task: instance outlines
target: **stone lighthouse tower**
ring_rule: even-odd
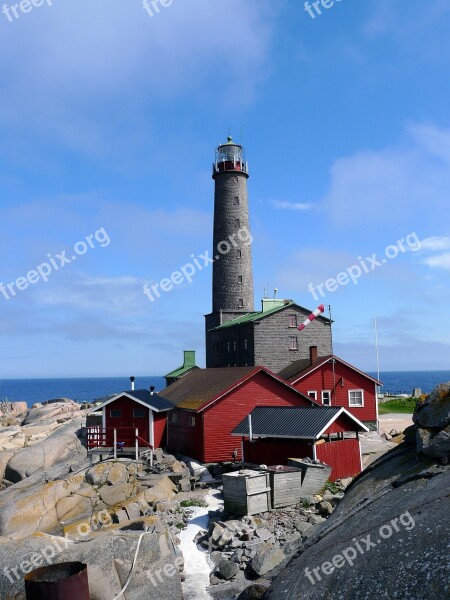
[[[213,178],[215,182],[213,249],[212,255],[215,259],[213,266],[212,313],[206,316],[206,344],[207,366],[214,366],[209,359],[211,354],[209,330],[250,312],[254,311],[254,298],[251,239],[249,221],[247,180],[249,176],[244,148],[228,137],[228,141],[217,148],[213,170]]]

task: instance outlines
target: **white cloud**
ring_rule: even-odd
[[[307,211],[313,208],[313,204],[304,203],[300,203],[285,201],[275,200],[271,200],[272,205],[276,208],[282,210],[303,211]]]
[[[439,251],[446,250],[450,250],[450,236],[433,236],[428,238],[421,240],[421,250]]]
[[[423,263],[432,268],[442,269],[446,270],[450,270],[450,252],[445,253],[437,255],[426,258],[423,261]]]

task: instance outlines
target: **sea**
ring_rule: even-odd
[[[26,401],[29,407],[36,403],[59,398],[69,398],[78,402],[89,402],[130,389],[129,377],[115,377],[111,378],[21,379],[6,379],[0,380],[0,401]],[[396,394],[411,394],[414,388],[420,388],[423,393],[428,393],[438,384],[450,381],[450,370],[445,371],[401,371],[381,372],[380,378],[384,385],[381,391],[385,393]],[[161,391],[165,386],[165,379],[161,376],[144,376],[136,378],[136,389],[147,389],[151,386],[155,386],[155,391]],[[376,373],[368,373],[375,377]]]

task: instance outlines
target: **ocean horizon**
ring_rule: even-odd
[[[0,380],[0,401],[8,401],[12,402],[25,401],[29,407],[36,403],[59,398],[69,398],[78,402],[92,402],[105,396],[131,389],[128,375],[123,377],[55,378],[5,379]],[[414,388],[420,388],[423,393],[428,393],[438,384],[450,381],[450,370],[443,371],[388,371],[380,373],[380,378],[384,385],[381,391],[385,393],[396,394],[411,394]],[[165,381],[163,376],[136,376],[136,389],[147,389],[153,385],[157,392],[165,388]],[[370,375],[376,377],[376,373],[369,372]]]

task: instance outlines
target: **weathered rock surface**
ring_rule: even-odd
[[[17,541],[0,544],[0,560],[2,567],[2,577],[0,577],[0,598],[4,599],[25,600],[22,566],[34,568],[30,561],[40,562],[40,566],[68,561],[79,561],[87,564],[91,598],[98,600],[111,600],[119,595],[129,575],[141,531],[113,531],[93,534],[83,542],[75,543],[65,539],[45,535],[33,536]],[[176,600],[182,597],[180,579],[171,542],[164,528],[159,532],[153,527],[150,533],[143,536],[135,569],[129,585],[123,597],[129,600]],[[15,573],[19,575],[17,579]]]
[[[416,449],[416,431],[411,427],[406,433],[404,442],[385,455],[359,476],[348,489],[345,496],[328,520],[321,525],[299,550],[300,555],[275,580],[266,596],[269,600],[315,600],[338,597],[342,600],[352,600],[356,598],[372,598],[430,600],[443,597],[448,587],[448,547],[450,535],[448,527],[450,476],[450,468],[438,460],[423,455],[423,448]],[[435,436],[439,425],[442,430],[448,425],[448,398],[442,386],[430,396],[430,401],[417,410],[413,420],[422,428],[433,426]]]
[[[441,430],[446,428],[450,423],[450,382],[441,385],[434,389],[432,393],[422,402],[417,407],[413,417],[414,423],[420,427],[424,428]]]
[[[34,424],[44,420],[66,420],[81,417],[82,415],[82,406],[72,401],[66,402],[58,402],[44,405],[40,407],[30,409],[23,422],[23,425]]]
[[[6,479],[14,483],[26,478],[36,472],[41,470],[44,471],[70,457],[75,458],[81,463],[86,457],[88,453],[81,443],[77,434],[82,424],[82,419],[77,419],[61,427],[44,440],[38,444],[18,450],[15,454],[9,461],[6,468],[5,475]]]
[[[265,575],[271,571],[285,559],[285,556],[282,550],[269,544],[263,544],[257,551],[257,552],[251,563],[251,566],[254,572],[259,576]]]

